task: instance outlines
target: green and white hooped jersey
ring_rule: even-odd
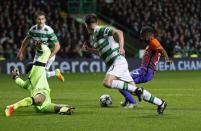
[[[27,34],[27,37],[31,38],[34,41],[41,41],[45,43],[47,45],[48,45],[49,48],[51,48],[55,45],[54,44],[58,42],[57,36],[56,35],[51,27],[47,25],[43,25],[45,26],[41,29],[39,29],[37,25],[35,25],[31,27]]]
[[[118,56],[120,56],[119,51],[119,45],[114,39],[112,35],[113,29],[110,27],[97,27],[94,31],[94,35],[92,37],[91,46],[99,51],[99,54],[101,58],[105,63],[108,67],[112,65]]]

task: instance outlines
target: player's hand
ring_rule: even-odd
[[[22,61],[24,58],[24,56],[22,52],[18,52],[17,57],[18,60]]]
[[[35,46],[40,49],[41,49],[41,45],[43,44],[43,41],[39,40],[40,41],[34,41]]]
[[[84,43],[81,48],[83,52],[84,51],[86,52],[89,51],[89,47],[85,44],[87,43]]]
[[[174,62],[172,60],[168,59],[167,58],[166,63],[168,65],[170,65]]]
[[[20,74],[18,69],[16,67],[11,73],[11,75],[12,79],[16,80],[19,76]]]
[[[125,52],[124,48],[120,48],[119,51],[120,55],[125,56]]]

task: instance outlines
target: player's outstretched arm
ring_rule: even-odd
[[[49,59],[52,57],[57,54],[60,49],[60,43],[58,42],[53,44],[55,45],[50,55]]]
[[[172,59],[171,61],[165,49],[160,45],[158,48],[158,49],[160,52],[164,57],[167,64],[172,64]]]
[[[113,29],[113,36],[114,38],[119,44],[120,49],[119,50],[121,55],[125,55],[124,44],[124,36],[122,31],[117,29]]]
[[[20,49],[17,55],[17,59],[21,61],[25,58],[24,57],[25,51],[29,43],[30,39],[28,36],[26,37],[25,38],[22,42]]]
[[[172,63],[172,59],[171,61],[166,51],[160,43],[155,37],[153,40],[153,37],[150,41],[149,39],[153,36],[151,35],[152,36],[147,35],[147,40],[149,40],[149,45],[150,45],[152,49],[158,50],[164,57],[167,64],[171,64]]]
[[[27,89],[30,84],[30,81],[28,80],[25,81],[18,77],[15,81],[15,82],[19,87],[23,87],[21,88]]]
[[[23,89],[27,89],[30,84],[30,81],[28,80],[25,81],[20,78],[20,74],[18,69],[14,69],[11,74],[12,78],[13,79],[14,79],[16,84],[20,87],[25,88]]]

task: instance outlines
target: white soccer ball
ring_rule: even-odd
[[[103,107],[107,107],[112,105],[112,97],[111,96],[107,94],[103,94],[102,96],[101,94],[100,101],[100,105]]]

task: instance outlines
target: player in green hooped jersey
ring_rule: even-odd
[[[104,61],[108,68],[105,77],[103,81],[103,85],[107,88],[112,89],[116,89],[120,91],[128,91],[137,96],[139,100],[140,101],[144,100],[145,102],[149,102],[149,100],[153,98],[152,94],[148,91],[146,89],[137,87],[134,82],[133,79],[130,74],[128,68],[128,64],[124,56],[125,55],[124,46],[124,41],[123,32],[117,29],[112,28],[107,26],[103,27],[99,26],[98,23],[97,16],[94,14],[90,14],[85,17],[85,25],[91,37],[90,45],[84,44],[82,48],[82,50],[98,54],[103,61]],[[164,107],[160,107],[159,114],[162,114],[166,106],[162,106]]]
[[[135,83],[130,75],[128,68],[128,64],[127,61],[124,56],[125,55],[124,44],[124,40],[123,33],[121,30],[110,28],[112,27],[102,27],[98,25],[98,20],[96,15],[94,14],[90,14],[85,17],[85,25],[88,31],[88,32],[91,36],[90,46],[85,44],[83,45],[82,50],[94,53],[97,53],[103,61],[104,61],[108,68],[105,77],[103,81],[103,85],[107,88],[121,90],[127,90],[136,95],[140,102],[143,98],[143,89],[141,88],[136,87]]]
[[[35,21],[36,19],[36,25],[32,26],[27,33],[27,35],[22,42],[20,49],[17,55],[17,60],[18,58],[21,62],[24,58],[24,56],[27,47],[31,40],[34,45],[38,43],[38,42],[42,42],[47,45],[48,45],[49,49],[50,47],[51,53],[49,57],[45,67],[47,77],[56,76],[59,80],[64,81],[64,77],[61,73],[60,69],[52,70],[54,71],[49,71],[50,66],[51,66],[55,59],[57,53],[60,49],[60,45],[56,35],[51,27],[45,24],[46,22],[45,13],[41,11],[40,11],[36,13]],[[40,54],[40,53],[37,49],[35,52],[35,56],[33,62],[35,62],[36,61]]]
[[[39,42],[36,46],[37,48],[41,53],[35,62],[31,64],[28,64],[26,71],[28,74],[28,79],[25,81],[20,78],[18,69],[16,69],[12,72],[12,76],[15,81],[16,84],[21,87],[29,91],[31,97],[27,97],[19,101],[18,102],[7,106],[5,111],[5,115],[8,117],[12,115],[14,111],[16,111],[18,108],[32,106],[39,112],[49,112],[70,115],[73,111],[75,108],[68,105],[60,104],[55,104],[51,102],[50,91],[49,85],[47,80],[45,66],[48,60],[51,53],[51,52],[47,45],[40,43]]]

